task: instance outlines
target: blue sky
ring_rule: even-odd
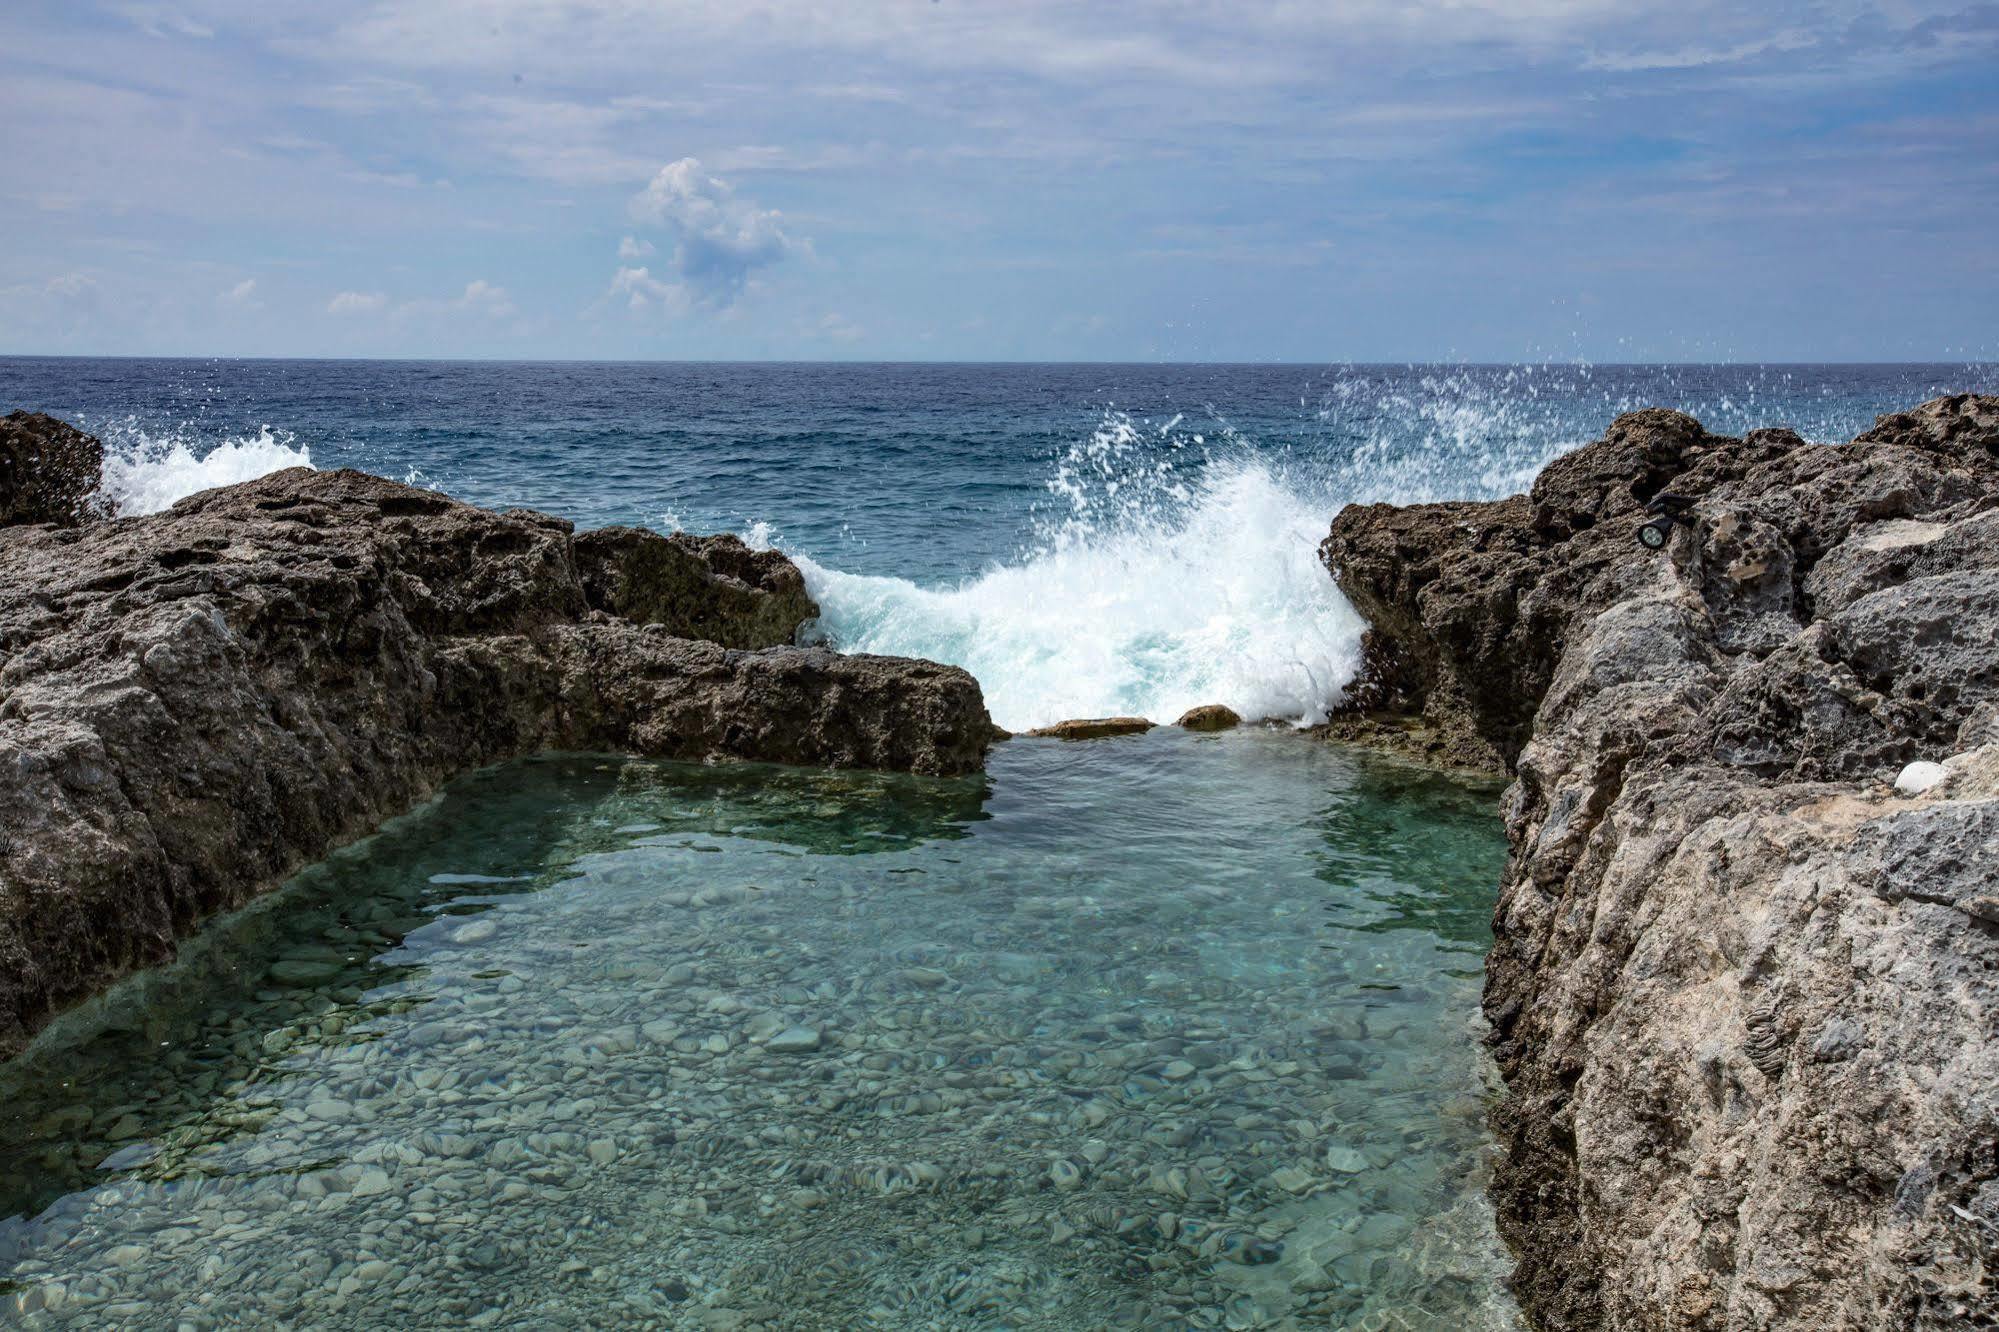
[[[660,358],[1255,360],[1989,359],[1999,356],[1999,3],[1581,0],[1058,3],[1035,1],[398,0],[391,4],[14,0],[0,13],[1,91],[0,352]]]

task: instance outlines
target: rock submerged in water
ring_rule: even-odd
[[[1125,716],[1121,717],[1068,720],[1022,732],[1027,736],[1078,740],[1104,738],[1142,733],[1153,729],[1155,724],[1145,718]]]
[[[525,510],[494,513],[361,472],[293,469],[187,498],[165,513],[71,528],[25,524],[0,528],[0,768],[10,775],[0,786],[0,1058],[17,1050],[51,1013],[132,969],[165,959],[179,937],[406,809],[458,772],[543,749],[627,751],[697,761],[736,759],[958,775],[981,767],[992,730],[977,682],[957,667],[780,645],[752,651],[675,634],[710,629],[737,643],[787,642],[812,607],[781,557],[725,541],[574,537],[568,522]]]
[[[1219,704],[1210,704],[1196,707],[1182,714],[1175,724],[1182,729],[1199,732],[1212,732],[1233,729],[1242,725],[1242,718],[1230,708]]]
[[[820,1029],[812,1026],[796,1025],[787,1028],[772,1036],[764,1048],[773,1053],[810,1053],[820,1049],[823,1039]]]
[[[1502,1230],[1520,1257],[1514,1285],[1538,1326],[1556,1328],[1796,1329],[1981,1325],[1999,1319],[1992,1238],[1999,1233],[1999,929],[1999,487],[1999,398],[1958,395],[1890,416],[1846,446],[1811,445],[1785,429],[1722,438],[1680,412],[1638,411],[1542,472],[1529,494],[1491,503],[1350,507],[1337,516],[1321,553],[1371,627],[1353,734],[1403,729],[1450,756],[1471,755],[1516,777],[1503,805],[1513,854],[1498,906],[1484,1005],[1506,1093],[1493,1118],[1503,1146],[1492,1189]],[[1662,552],[1634,540],[1650,498],[1665,491],[1691,499],[1690,522]],[[1951,754],[1948,784],[1933,784],[1922,754]]]

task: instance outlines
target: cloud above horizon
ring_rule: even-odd
[[[670,263],[678,278],[677,290],[692,306],[713,310],[728,309],[743,293],[755,272],[809,247],[786,233],[781,214],[739,197],[727,182],[705,173],[699,160],[688,156],[664,166],[628,204],[629,219],[638,224],[662,229],[674,240]],[[627,237],[619,243],[621,259],[651,253],[651,245]],[[620,269],[620,278],[631,272],[645,277],[647,269]],[[630,293],[634,301],[643,301],[648,294],[634,288]]]
[[[0,12],[12,68],[0,91],[10,244],[0,255],[0,309],[16,350],[739,357],[801,355],[1237,359],[1994,355],[1999,264],[1988,234],[1999,196],[1999,6],[1988,0],[1780,0],[1752,9],[1711,0],[1152,1],[1134,6],[775,0],[396,0],[301,11],[241,0],[87,1]]]

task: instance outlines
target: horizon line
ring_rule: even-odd
[[[1381,360],[1334,358],[1307,360],[1110,360],[998,358],[877,358],[650,358],[580,357],[248,355],[181,353],[49,353],[0,351],[0,361],[141,361],[330,364],[585,365],[872,367],[907,366],[1003,367],[1232,368],[1427,368],[1431,367],[1490,368],[1757,367],[1761,368],[1999,366],[1999,358],[1959,357],[1894,359],[1764,360],[1754,358],[1629,360],[1587,358],[1519,360],[1389,358]]]

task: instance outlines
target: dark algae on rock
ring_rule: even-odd
[[[1999,494],[1999,399],[1958,395],[1887,417],[1846,446],[1811,445],[1785,429],[1722,438],[1675,411],[1637,411],[1543,472],[1529,494],[1493,503],[1349,507],[1322,546],[1329,569],[1373,627],[1358,705],[1381,732],[1400,726],[1514,774],[1504,807],[1511,845],[1483,1001],[1506,1090],[1494,1120],[1504,1148],[1493,1191],[1528,1313],[1544,1328],[1805,1329],[1999,1326]],[[1661,551],[1633,539],[1662,493],[1689,501]],[[1918,761],[1934,781],[1894,784],[1904,765]]]
[[[294,469],[191,497],[159,515],[64,527],[38,523],[0,528],[0,864],[0,1056],[17,1051],[53,1011],[171,953],[175,940],[403,810],[464,770],[539,750],[612,750],[692,760],[735,759],[956,775],[981,766],[991,728],[977,683],[959,668],[787,645],[812,608],[790,563],[726,539],[661,538],[630,532],[573,536],[568,522],[522,509],[498,514],[360,472]]]

